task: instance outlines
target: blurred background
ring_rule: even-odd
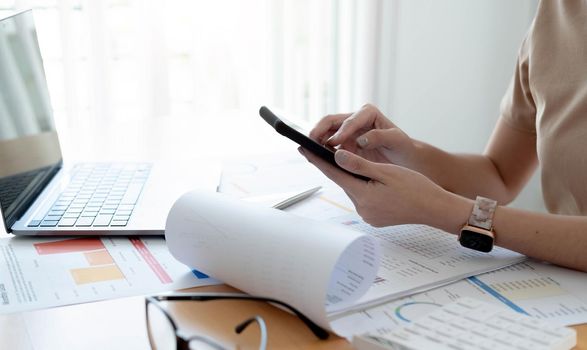
[[[0,0],[0,18],[20,10],[33,8],[57,126],[62,135],[83,135],[83,145],[92,145],[100,135],[96,130],[106,127],[117,131],[120,139],[140,146],[151,134],[142,137],[140,125],[158,123],[165,125],[188,119],[201,126],[212,120],[246,124],[256,118],[258,107],[265,104],[279,109],[289,117],[312,124],[328,113],[354,111],[367,102],[373,103],[410,135],[450,151],[481,152],[499,115],[499,103],[513,72],[518,48],[534,16],[538,0],[445,0],[441,1],[409,0],[164,0]],[[536,176],[514,205],[521,207],[544,210]],[[65,143],[77,143],[66,136]]]

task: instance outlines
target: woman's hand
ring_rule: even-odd
[[[410,167],[410,164],[415,152],[415,143],[410,137],[392,123],[373,105],[367,104],[358,111],[352,114],[339,114],[326,116],[316,125],[308,136],[318,142],[350,151],[368,160],[379,163],[392,163]]]
[[[425,224],[440,228],[446,231],[456,233],[466,221],[473,205],[472,201],[446,191],[423,175],[403,167],[391,164],[381,164],[367,160],[346,150],[338,150],[335,155],[336,163],[350,172],[370,177],[372,181],[364,181],[344,172],[311,153],[300,148],[300,152],[313,164],[317,167],[328,177],[343,188],[353,202],[358,213],[367,223],[377,227],[401,224]]]

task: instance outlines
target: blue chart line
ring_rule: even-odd
[[[476,285],[497,299],[509,307],[518,312],[524,314],[529,315],[527,312],[510,300],[477,278],[473,276],[468,278],[468,280]]]
[[[193,271],[192,269],[192,272],[196,278],[200,279],[204,279],[209,278],[209,276],[201,272],[194,269]]]

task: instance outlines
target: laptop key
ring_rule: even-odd
[[[54,205],[51,210],[55,210],[57,211],[61,210],[65,210],[69,207],[66,205]]]
[[[134,184],[129,185],[127,190],[122,200],[121,199],[121,204],[135,204],[137,201],[140,194],[142,190],[143,185],[142,183],[136,184],[132,183]]]
[[[95,219],[93,223],[93,226],[108,226],[113,216],[111,215],[98,215]]]
[[[71,227],[75,224],[77,219],[75,218],[64,218],[60,220],[58,224],[59,227]]]
[[[127,221],[123,220],[113,220],[110,225],[110,226],[119,227],[123,227],[127,225]]]
[[[37,227],[41,224],[41,220],[31,220],[27,226],[28,227]]]
[[[132,211],[133,210],[122,210],[118,209],[115,214],[116,215],[120,215],[127,216],[131,215]]]
[[[57,225],[58,221],[56,220],[43,220],[40,224],[41,227],[55,227]]]
[[[90,227],[92,224],[94,220],[94,217],[85,217],[81,216],[77,221],[75,225],[77,227]]]

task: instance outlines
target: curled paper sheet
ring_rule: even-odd
[[[283,301],[295,307],[324,328],[331,329],[327,314],[355,303],[372,285],[379,267],[380,253],[379,243],[375,238],[339,225],[303,218],[274,209],[248,203],[217,193],[194,191],[184,195],[173,206],[168,217],[166,227],[166,239],[170,251],[177,260],[253,295],[269,297]]]

